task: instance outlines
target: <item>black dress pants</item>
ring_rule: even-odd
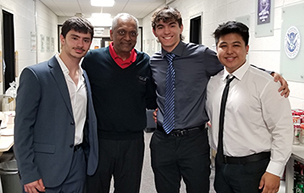
[[[260,180],[262,176],[265,172],[269,162],[269,159],[264,159],[259,161],[242,164],[216,164],[216,168],[215,177],[214,187],[217,193],[258,193],[263,191],[258,189]]]
[[[153,134],[150,145],[151,153],[151,159],[152,167],[155,177],[155,184],[158,193],[178,193],[180,189],[181,178],[185,182],[187,193],[208,193],[210,184],[209,180],[210,170],[210,151],[207,134],[207,129],[203,128],[204,129],[198,129],[181,136],[174,136],[165,134],[163,131],[157,130]]]
[[[110,182],[113,175],[114,181],[114,193],[139,193],[140,186],[144,152],[144,141],[143,136],[139,138],[131,140],[111,140],[99,139],[99,162],[97,170],[93,176],[88,176],[86,186],[86,193],[109,193],[110,187]]]

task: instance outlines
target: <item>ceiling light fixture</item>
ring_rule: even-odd
[[[111,14],[107,13],[93,13],[90,15],[94,18],[101,19],[111,18]]]
[[[88,18],[89,20],[93,25],[94,26],[110,26],[112,25],[112,21],[111,14],[107,13],[92,13],[91,18]]]
[[[91,0],[91,4],[92,6],[103,7],[113,7],[115,3],[115,1],[113,0]]]

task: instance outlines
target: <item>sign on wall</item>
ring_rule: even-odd
[[[271,16],[272,10],[271,11],[272,5],[270,0],[258,0],[257,9],[257,23],[258,25],[270,23]]]
[[[281,53],[280,51],[281,59],[281,63],[280,70],[283,76],[288,80],[300,82],[304,82],[304,54],[303,43],[302,39],[304,31],[304,25],[303,21],[304,15],[304,4],[298,4],[300,5],[295,5],[287,7],[282,8],[282,21],[283,19],[281,30]]]
[[[257,37],[272,36],[274,32],[273,33],[274,19],[274,4],[273,0],[257,0],[256,3],[256,16],[255,35]]]

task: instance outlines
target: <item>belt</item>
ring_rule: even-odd
[[[260,161],[266,159],[270,159],[270,152],[263,152],[259,153],[247,156],[241,157],[233,157],[225,156],[224,154],[224,158],[223,162],[226,164],[244,164],[252,162]]]
[[[81,144],[75,145],[74,148],[74,152],[75,152],[82,147],[82,142]]]
[[[178,137],[186,135],[192,132],[200,130],[205,128],[205,123],[204,125],[197,127],[182,129],[175,129],[171,131],[168,135],[175,136],[173,137]],[[161,131],[166,134],[167,134],[162,126],[158,125],[157,126],[157,130]]]

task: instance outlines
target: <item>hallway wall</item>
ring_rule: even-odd
[[[250,40],[250,49],[248,58],[250,62],[264,68],[280,72],[280,56],[282,8],[292,5],[296,5],[300,3],[304,3],[304,0],[274,0],[274,36],[258,38],[254,37],[255,19],[255,7],[256,0],[190,0],[186,1],[182,0],[173,0],[169,5],[178,9],[181,13],[183,18],[185,42],[189,42],[189,21],[193,16],[202,15],[202,43],[213,49],[215,47],[213,38],[211,34],[218,24],[230,20],[235,20],[236,17],[249,16]],[[24,67],[30,65],[46,60],[53,56],[57,51],[58,40],[57,28],[57,24],[61,24],[61,20],[43,4],[38,0],[0,0],[0,8],[14,14],[15,38],[15,50],[18,51],[18,58],[16,75],[18,76]],[[152,12],[140,21],[143,28],[143,45],[144,51],[151,55],[156,51],[160,49],[160,44],[156,42],[151,30],[151,18]],[[304,108],[304,84],[292,81],[288,81],[291,90],[290,101],[293,108]],[[38,48],[31,50],[33,44]],[[0,95],[2,92],[2,84],[0,84]],[[2,41],[0,37],[0,45],[2,45]],[[0,29],[3,30],[1,25]],[[3,51],[1,47],[0,51]]]
[[[229,20],[235,20],[237,17],[250,16],[249,27],[250,28],[249,53],[248,57],[250,62],[260,67],[275,71],[280,73],[280,56],[282,9],[287,6],[296,5],[300,3],[304,3],[304,0],[274,0],[274,35],[272,36],[257,38],[255,36],[256,0],[192,0],[188,1],[182,0],[175,0],[169,4],[169,5],[178,9],[181,13],[183,19],[185,42],[189,42],[189,22],[192,17],[201,14],[202,16],[202,43],[207,46],[213,49],[215,48],[214,39],[212,36],[213,31],[217,28],[218,24],[225,22]],[[144,51],[150,54],[152,54],[160,49],[160,45],[156,41],[152,33],[151,20],[152,13],[151,13],[143,19],[144,37]],[[291,81],[288,81],[291,92],[289,99],[291,103],[292,108],[304,108],[304,83],[300,83]]]
[[[30,65],[46,60],[53,56],[57,49],[57,26],[58,20],[56,15],[52,12],[43,4],[38,0],[0,0],[0,8],[13,14],[14,16],[15,49],[18,53],[17,61],[16,66],[16,79],[18,82],[18,77],[23,68]],[[0,84],[0,94],[2,94],[2,84]],[[2,26],[0,26],[0,30],[5,30]],[[0,51],[3,52],[3,48],[0,46]],[[0,38],[1,45],[2,39]],[[2,17],[2,12],[0,17]],[[54,44],[51,42],[54,41]]]

